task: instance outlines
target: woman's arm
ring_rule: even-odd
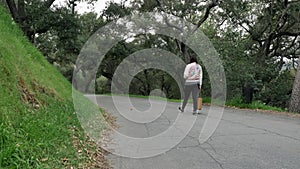
[[[199,64],[200,69],[200,73],[199,80],[200,87],[201,89],[203,76],[202,68]]]

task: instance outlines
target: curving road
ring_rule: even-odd
[[[167,149],[161,150],[162,154],[146,158],[133,158],[121,157],[113,153],[107,157],[112,161],[114,169],[296,169],[300,168],[300,119],[283,115],[276,115],[268,113],[264,113],[248,110],[242,110],[225,108],[223,116],[216,131],[207,142],[199,145],[198,138],[203,124],[208,113],[209,107],[204,107],[202,114],[197,116],[195,123],[190,131],[181,142],[168,150]],[[155,136],[165,131],[175,124],[176,119],[180,114],[178,110],[178,103],[167,102],[161,114],[158,113],[159,116],[150,122],[144,123],[136,123],[128,120],[118,113],[120,111],[129,113],[134,110],[145,111],[150,108],[150,102],[146,99],[131,98],[132,106],[119,105],[119,111],[114,105],[111,96],[97,96],[97,100],[98,104],[112,114],[117,117],[118,131],[124,135],[134,138],[147,138]],[[156,151],[161,149],[161,145],[168,145],[168,140],[172,139],[172,134],[170,134],[165,142],[157,142],[149,147]],[[190,120],[195,118],[192,114],[191,109],[192,105],[187,105],[187,109],[185,113],[181,114],[183,118]],[[161,105],[164,101],[157,100],[151,102],[154,106],[150,113],[162,110]],[[112,134],[112,144],[107,146],[114,151],[113,148],[119,148],[114,141],[114,134]],[[118,103],[125,102],[126,98],[118,96]],[[130,143],[125,143],[126,148],[130,149]]]

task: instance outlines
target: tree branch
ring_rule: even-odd
[[[51,7],[55,0],[46,0],[44,3],[44,7],[49,8]]]
[[[173,27],[181,31],[182,33],[183,31],[183,30],[177,26],[176,25],[172,25],[168,20],[168,18],[164,17],[164,19],[166,23],[169,27]],[[163,12],[167,13],[165,9],[160,1],[161,0],[156,0],[156,1],[161,8]],[[170,13],[175,16],[177,16],[172,12]]]
[[[281,36],[294,36],[292,37],[300,36],[300,32],[293,32],[283,31],[285,32],[280,32],[276,35]]]
[[[112,80],[113,75],[112,74],[107,72],[101,71],[101,73],[100,74],[110,80]]]
[[[209,16],[209,14],[212,8],[215,8],[213,7],[217,6],[218,2],[218,0],[213,0],[207,7],[204,15],[201,19],[197,24],[196,30],[197,29],[206,21]]]
[[[22,22],[26,19],[25,6],[24,0],[18,0],[18,11],[20,22]]]

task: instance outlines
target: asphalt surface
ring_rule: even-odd
[[[300,169],[300,118],[291,117],[284,115],[265,113],[249,110],[244,110],[225,108],[222,118],[216,130],[210,138],[203,144],[199,144],[199,136],[210,107],[204,106],[201,114],[196,116],[192,115],[192,105],[188,104],[184,113],[180,113],[178,110],[179,103],[169,102],[164,105],[165,101],[157,100],[150,103],[148,99],[130,98],[132,105],[120,105],[122,101],[126,102],[126,97],[118,97],[116,106],[110,96],[97,96],[97,100],[98,104],[112,114],[117,117],[118,133],[129,138],[134,138],[143,139],[152,138],[166,131],[176,124],[178,117],[188,122],[177,125],[177,128],[188,126],[191,121],[195,120],[190,131],[175,145],[173,140],[181,139],[180,133],[174,131],[164,136],[165,139],[148,144],[140,146],[138,150],[130,141],[126,140],[122,142],[115,140],[116,136],[116,132],[112,132],[110,142],[106,148],[112,152],[108,157],[115,169]],[[135,114],[134,110],[154,114],[147,119],[132,119],[125,115]],[[151,104],[155,106],[150,107]]]

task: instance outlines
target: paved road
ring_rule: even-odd
[[[199,144],[198,139],[200,132],[208,112],[209,107],[204,107],[203,114],[197,116],[196,121],[191,130],[181,142],[164,153],[148,158],[132,158],[122,157],[112,154],[109,157],[115,169],[300,169],[300,119],[281,115],[273,115],[254,111],[233,109],[225,108],[223,116],[217,129],[210,139],[203,144]],[[146,123],[138,123],[128,120],[119,114],[110,96],[97,96],[98,104],[117,117],[117,122],[120,127],[118,131],[124,135],[136,138],[146,138],[160,134],[166,130],[175,123],[176,118],[180,114],[177,109],[178,103],[168,102],[160,116],[153,121]],[[134,108],[143,111],[148,109],[150,104],[147,99],[131,99],[133,107],[123,105],[119,111],[128,112],[133,111]],[[190,120],[193,116],[191,110],[192,105],[187,105],[187,111],[181,116]],[[159,105],[163,101],[154,101],[155,107],[159,107]],[[112,147],[119,147],[112,143]],[[156,150],[160,147],[158,142]],[[122,97],[119,97],[119,104]],[[153,144],[152,149],[156,148]],[[127,146],[130,147],[130,142]]]

